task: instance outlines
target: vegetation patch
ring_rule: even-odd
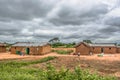
[[[68,71],[70,70],[68,69],[63,68],[58,71],[58,70],[51,65],[50,64],[48,65],[46,70],[42,70],[37,68],[20,68],[24,66],[28,67],[27,66],[27,65],[34,64],[35,64],[48,61],[54,58],[47,58],[49,57],[45,58],[44,58],[38,61],[30,62],[32,61],[26,62],[21,61],[19,62],[14,61],[6,62],[2,62],[0,65],[0,80],[117,80],[113,77],[103,77],[96,74],[90,74],[88,70],[82,70],[82,69],[78,67],[74,69],[74,71],[70,72],[72,71]]]
[[[43,58],[39,60],[31,61],[19,61],[15,60],[7,61],[0,61],[1,65],[0,63],[0,67],[3,67],[4,69],[5,66],[14,67],[12,66],[16,67],[27,66],[27,65],[41,63],[46,62],[54,59],[58,57],[53,56],[49,56],[44,58]]]
[[[69,54],[73,52],[73,50],[67,50],[69,51],[61,50],[54,50],[51,52],[57,52],[59,54]]]
[[[99,57],[103,57],[105,55],[101,54],[96,55]]]
[[[64,43],[59,42],[51,44],[52,48],[62,48],[60,47],[65,48],[73,48],[75,45],[75,43]]]

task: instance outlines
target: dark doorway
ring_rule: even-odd
[[[28,48],[26,48],[26,54],[29,54],[30,53],[30,49]]]
[[[101,48],[101,52],[103,53],[104,52],[104,48]]]

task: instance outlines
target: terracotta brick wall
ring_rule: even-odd
[[[0,46],[0,52],[6,52],[6,47],[4,46]]]
[[[115,47],[104,47],[106,46],[102,47],[100,46],[96,47],[92,47],[88,46],[83,43],[82,43],[76,47],[76,53],[80,52],[80,54],[89,54],[91,51],[93,54],[97,54],[102,53],[102,50],[101,50],[103,47],[103,52],[106,53],[110,54],[114,54],[118,52],[120,52],[120,48],[118,49]]]
[[[116,53],[117,53],[117,48],[116,47],[110,48],[106,48],[108,47],[104,48],[104,53],[111,53],[109,54],[113,53],[111,54]]]
[[[117,53],[120,53],[120,48],[117,48]]]
[[[101,53],[101,47],[92,47],[91,50],[92,53]]]
[[[22,53],[23,49],[25,53],[26,52],[26,48],[29,48],[30,52],[29,54],[32,55],[37,55],[44,54],[50,52],[51,52],[51,46],[49,45],[45,45],[47,46],[37,47],[11,47],[11,54],[16,54],[16,51],[21,51]]]
[[[76,48],[76,53],[79,53],[79,51],[81,55],[88,55],[90,52],[90,48],[88,47],[83,44],[82,44],[77,47]]]
[[[38,49],[40,48],[37,47],[11,47],[11,54],[16,54],[16,51],[20,51],[26,53],[26,48],[29,48],[30,52],[29,54],[31,55],[35,55],[39,54],[37,50]]]
[[[28,54],[33,55],[38,55],[38,47],[29,47],[30,53]]]
[[[51,46],[49,45],[44,45],[46,46],[42,46],[42,50],[41,54],[45,54],[51,52]]]
[[[11,54],[16,54],[16,51],[21,51],[25,48],[23,47],[11,47]]]
[[[93,53],[101,53],[101,48],[103,48],[104,53],[111,53],[109,54],[113,53],[117,53],[117,48],[115,47],[92,47],[91,50]]]

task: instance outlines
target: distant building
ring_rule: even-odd
[[[27,42],[17,42],[19,43],[14,43],[16,44],[12,45],[11,50],[11,54],[17,54],[22,53],[32,55],[41,55],[51,52],[51,46],[47,43],[41,43]]]
[[[6,44],[4,43],[0,43],[0,52],[6,52]]]
[[[120,47],[116,46],[116,44],[114,43],[93,43],[89,44],[84,42],[82,42],[80,43],[75,46],[76,50],[76,54],[79,53],[83,55],[87,55],[92,54],[90,53],[97,54],[101,53],[110,54],[119,53],[120,51]]]

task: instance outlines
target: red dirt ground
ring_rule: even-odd
[[[57,58],[51,61],[48,61],[52,64],[57,68],[59,69],[60,68],[63,66],[69,69],[73,69],[77,66],[81,66],[81,68],[90,69],[90,71],[94,72],[96,71],[101,75],[113,75],[119,78],[120,80],[120,54],[115,54],[111,55],[109,54],[105,55],[102,57],[98,57],[97,55],[87,56],[81,56],[79,57],[75,55],[62,55],[54,53],[50,53],[45,55],[39,56],[41,55],[37,56],[29,55],[22,56],[8,53],[0,53],[0,60],[18,59],[19,60],[34,60],[42,58],[49,56],[57,56]],[[31,65],[29,67],[45,68],[45,66],[46,66],[48,62],[47,63],[43,63],[39,64]]]

